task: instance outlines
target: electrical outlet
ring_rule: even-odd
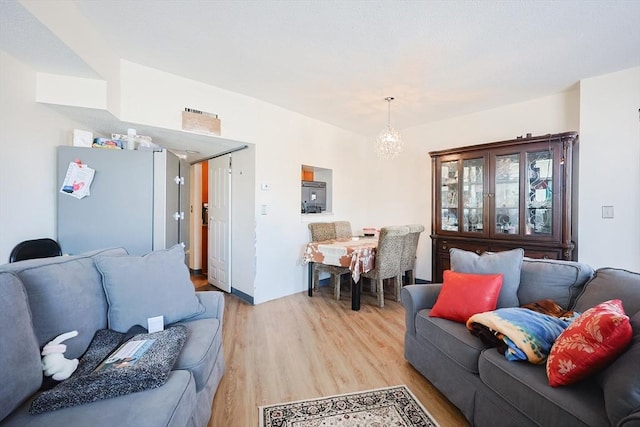
[[[602,218],[605,219],[613,219],[614,217],[614,207],[612,206],[602,206]]]

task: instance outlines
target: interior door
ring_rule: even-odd
[[[208,171],[209,184],[208,221],[208,267],[207,271],[209,283],[226,292],[231,292],[231,192],[231,156],[227,155],[209,160]]]

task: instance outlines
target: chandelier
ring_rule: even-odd
[[[391,101],[395,99],[392,97],[388,97],[384,99],[388,102],[388,126],[378,135],[375,146],[375,150],[378,158],[385,159],[395,159],[403,149],[403,143],[400,135],[396,130],[391,127],[390,120],[390,107]]]

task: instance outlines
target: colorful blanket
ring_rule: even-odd
[[[556,313],[548,314],[521,307],[500,308],[493,311],[475,314],[468,319],[466,324],[471,333],[481,338],[485,343],[497,346],[499,351],[503,353],[508,360],[524,360],[537,364],[544,363],[555,340],[566,327],[577,317],[579,313],[567,312],[561,317],[557,317]]]

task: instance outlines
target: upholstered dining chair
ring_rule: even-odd
[[[336,234],[336,238],[340,239],[343,238],[351,238],[353,234],[352,235],[352,230],[351,225],[349,221],[336,221],[334,222]]]
[[[313,276],[313,287],[314,291],[317,291],[319,284],[319,272],[325,272],[330,274],[330,279],[334,292],[334,298],[339,301],[340,297],[340,283],[341,275],[346,274],[350,274],[349,268],[345,267],[327,265],[319,263],[314,263]],[[308,228],[310,229],[312,241],[320,241],[336,239],[336,228],[335,223],[331,222],[325,223],[309,223]]]
[[[409,232],[405,238],[402,254],[401,263],[401,270],[406,278],[406,284],[410,285],[415,284],[415,275],[414,273],[417,249],[420,234],[425,230],[425,226],[418,224],[410,224],[406,226],[409,228]]]
[[[335,225],[330,222],[323,222],[319,223],[309,223],[308,227],[311,233],[311,240],[315,242],[316,241],[321,241],[335,239],[336,237]]]
[[[395,297],[396,301],[400,301],[400,293],[402,286],[402,278],[401,261],[405,238],[409,232],[409,227],[405,226],[389,226],[381,228],[375,258],[375,268],[363,274],[363,276],[375,281],[378,304],[380,308],[384,307],[384,279],[391,279],[395,281]]]

